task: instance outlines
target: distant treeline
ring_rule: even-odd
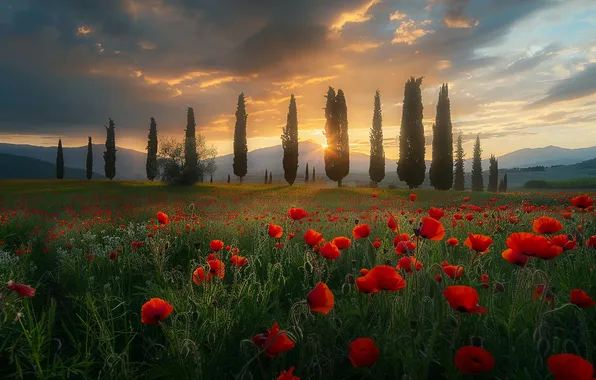
[[[576,190],[581,189],[596,189],[596,176],[591,178],[585,178],[570,180],[551,181],[537,180],[532,180],[525,183],[524,187],[528,189],[572,189]]]
[[[546,166],[531,166],[533,167],[520,168],[516,167],[514,168],[502,169],[501,172],[507,173],[528,172],[542,172],[546,170]]]

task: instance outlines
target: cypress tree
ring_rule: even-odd
[[[64,166],[63,149],[61,141],[61,139],[59,139],[58,147],[57,148],[56,169],[56,178],[59,179],[63,179],[64,177]]]
[[[88,137],[87,155],[86,158],[86,179],[91,180],[93,173],[93,165],[92,144],[92,138]]]
[[[482,152],[480,142],[479,135],[478,133],[476,142],[474,148],[473,156],[472,177],[472,191],[484,191],[481,156]]]
[[[504,178],[500,181],[499,188],[499,193],[505,193],[507,190],[507,175],[505,172]]]
[[[453,181],[453,173],[452,168],[454,164],[453,157],[453,145],[452,126],[450,112],[450,101],[448,95],[448,85],[444,83],[440,89],[437,105],[436,120],[433,126],[432,161],[429,174],[431,186],[438,190],[448,190],[452,187]]]
[[[247,174],[247,135],[246,131],[247,127],[247,117],[244,94],[242,92],[238,98],[236,115],[236,120],[234,136],[234,147],[233,168],[234,174],[240,178],[241,184],[244,176]]]
[[[184,158],[184,166],[182,172],[182,183],[189,185],[194,184],[199,180],[198,165],[198,157],[196,148],[196,127],[194,111],[192,107],[188,107],[187,112],[187,123],[185,131]]]
[[[308,183],[309,181],[309,167],[307,162],[305,172],[305,183]]]
[[[385,156],[383,144],[382,117],[380,94],[379,90],[377,90],[374,99],[374,107],[372,124],[369,135],[370,137],[370,153],[369,176],[375,187],[385,178]]]
[[[158,173],[157,162],[158,141],[157,138],[157,127],[155,119],[152,116],[150,119],[150,127],[148,136],[147,153],[146,172],[148,180],[152,181],[156,178]]]
[[[230,174],[228,174],[227,183],[229,184],[231,179],[230,176]]]
[[[454,165],[454,180],[453,189],[461,191],[465,190],[465,181],[464,164],[464,160],[465,154],[463,148],[463,138],[461,133],[457,137],[456,159]]]
[[[104,168],[105,176],[111,180],[115,177],[116,173],[116,154],[115,131],[115,125],[112,119],[109,119],[109,127],[105,126],[107,134],[105,146],[106,150],[103,155],[104,157]]]
[[[272,172],[269,172],[269,184],[272,184]]]
[[[487,191],[492,192],[497,192],[498,188],[498,161],[493,154],[490,158],[489,160],[490,164],[489,169],[489,181],[487,189]]]
[[[327,100],[325,111],[326,122],[325,131],[327,139],[327,147],[324,152],[325,170],[327,177],[332,180],[338,182],[338,186],[341,186],[343,178],[349,173],[349,140],[348,131],[347,108],[344,94],[341,88],[336,94],[333,88],[330,86],[326,96]]]
[[[213,183],[213,176],[211,173],[210,179],[210,183]]]
[[[402,116],[400,136],[400,156],[397,169],[399,179],[407,183],[410,189],[418,187],[424,182],[426,166],[425,161],[425,150],[424,127],[422,123],[423,115],[423,109],[421,91],[420,87],[423,78],[417,78],[411,77],[406,83],[404,90],[404,99],[402,111]]]
[[[268,171],[266,168],[264,180],[264,184],[267,184],[268,182]]]
[[[284,172],[284,177],[290,186],[294,183],[297,175],[299,154],[298,149],[298,125],[296,101],[292,93],[290,100],[289,109],[287,116],[287,123],[285,128],[283,128],[283,133],[281,137],[284,152],[282,161]]]
[[[315,167],[313,167],[312,171],[312,175],[311,182],[314,183],[315,183],[316,178],[316,174]]]

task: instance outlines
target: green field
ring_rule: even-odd
[[[294,375],[304,379],[553,379],[546,361],[551,355],[568,352],[595,363],[596,307],[581,308],[570,302],[570,291],[580,289],[596,298],[596,250],[585,244],[596,232],[593,207],[584,212],[570,204],[573,192],[513,193],[503,194],[415,191],[419,199],[411,201],[407,190],[241,185],[201,185],[193,187],[168,187],[158,183],[93,181],[0,181],[0,281],[29,285],[36,289],[34,297],[23,297],[5,286],[0,292],[0,378],[50,379],[277,379],[281,372],[295,366]],[[507,238],[514,232],[533,232],[533,221],[543,215],[563,223],[556,235],[569,235],[577,246],[549,260],[530,258],[524,267],[511,264],[502,257]],[[402,290],[362,293],[356,283],[362,269],[387,265],[394,268],[395,272],[406,281]],[[486,373],[473,376],[463,373],[454,358],[461,346],[483,346],[496,362]],[[470,314],[453,309],[442,292],[452,285],[465,285],[475,289],[487,314]],[[353,240],[336,260],[325,259],[318,248],[306,246],[304,236],[307,228],[320,232],[327,242],[341,235]],[[416,239],[415,230],[431,207],[443,208],[444,239]],[[371,366],[355,367],[349,344],[357,338],[372,338],[380,354]],[[285,332],[268,340],[291,339],[293,348],[270,357],[272,345],[257,346],[251,339],[277,323]],[[319,282],[326,283],[334,297],[334,306],[327,315],[311,311],[307,296]],[[172,304],[174,310],[158,324],[141,324],[142,306],[153,297]],[[398,235],[388,227],[389,212],[396,218],[402,232],[418,247],[398,256],[393,243]],[[488,235],[493,239],[487,254],[477,254],[463,244],[469,233]],[[445,261],[464,270],[460,279],[451,278],[441,264]],[[400,259],[412,256],[424,266],[409,273]],[[368,237],[354,239],[353,228],[366,223],[372,231]],[[300,221],[287,216],[291,207],[303,208],[310,215]],[[213,276],[207,281],[193,283],[193,272],[200,267]],[[238,269],[230,260],[235,249],[249,264]],[[283,227],[283,235],[277,239],[267,234],[270,223]],[[211,240],[223,240],[224,249],[212,253]],[[207,256],[222,262],[226,269],[215,271]],[[169,224],[158,223],[157,212],[168,214]],[[459,246],[448,246],[448,238],[458,238]],[[537,285],[544,286],[546,297],[536,294]]]

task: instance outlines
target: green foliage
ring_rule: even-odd
[[[592,177],[587,178],[582,178],[571,180],[558,180],[554,181],[536,180],[527,181],[524,186],[524,188],[531,189],[570,189],[574,190],[587,189],[596,189],[596,178]]]
[[[399,179],[407,183],[410,189],[419,187],[424,182],[426,168],[425,159],[425,145],[423,119],[423,109],[421,92],[420,88],[423,78],[416,78],[412,77],[405,83],[404,96],[404,100],[402,108],[402,117],[400,135],[400,155],[397,167],[397,171]]]
[[[194,115],[194,111],[192,107],[188,107],[187,114],[187,124],[185,132],[184,149],[184,166],[182,169],[182,174],[180,184],[189,185],[193,185],[203,177],[205,173],[199,173],[198,162],[197,144],[195,116]]]
[[[305,178],[304,176],[305,182],[306,183],[308,183],[309,179],[309,167],[307,162],[305,172]]]
[[[490,159],[489,160],[490,165],[489,166],[489,178],[487,190],[489,192],[497,192],[499,183],[498,178],[499,173],[498,168],[498,161],[494,155],[491,155]]]
[[[453,189],[460,191],[465,191],[465,183],[464,162],[465,154],[463,148],[463,140],[462,135],[460,132],[457,139],[456,158],[454,165],[454,180]]]
[[[480,143],[479,135],[478,133],[474,148],[473,154],[472,175],[472,191],[476,191],[480,192],[484,191],[483,177],[482,172],[482,159],[481,157],[482,151]]]
[[[436,120],[433,126],[432,161],[429,173],[431,186],[438,190],[447,190],[451,189],[453,182],[453,169],[454,164],[453,155],[453,139],[451,118],[450,111],[450,101],[448,95],[448,85],[444,83],[440,89],[438,102],[437,103]]]
[[[370,137],[370,154],[369,177],[374,184],[377,184],[383,180],[385,176],[385,154],[383,144],[382,115],[380,95],[379,89],[377,90],[374,99],[374,107],[372,124],[369,135]]]
[[[92,142],[92,138],[88,136],[88,143],[86,161],[86,177],[89,181],[90,180],[92,179],[93,171],[93,158],[92,147],[93,149]]]
[[[237,109],[235,114],[236,118],[236,121],[234,133],[234,145],[233,170],[235,175],[240,178],[240,182],[247,175],[247,156],[248,152],[247,145],[247,121],[248,115],[246,112],[246,108],[244,95],[242,92],[238,98]]]
[[[104,160],[104,167],[105,177],[111,180],[115,177],[116,173],[116,155],[115,130],[115,126],[113,120],[109,118],[109,126],[105,126],[107,134],[106,141],[105,145],[106,149],[103,154]]]
[[[333,181],[338,182],[338,186],[341,186],[343,178],[349,174],[349,140],[348,129],[347,108],[344,93],[340,88],[336,94],[334,88],[330,87],[326,96],[327,100],[325,111],[326,122],[325,129],[325,133],[327,140],[327,147],[324,152],[325,170],[327,177]]]
[[[298,122],[296,101],[292,93],[290,100],[289,109],[287,116],[287,123],[284,129],[281,137],[283,150],[283,161],[284,177],[290,186],[295,182],[298,168],[298,159],[299,155],[298,148]]]
[[[59,179],[63,179],[64,177],[64,166],[63,149],[61,141],[61,139],[59,139],[58,148],[57,148],[56,169],[56,178]]]
[[[147,148],[147,153],[146,172],[148,180],[153,181],[158,175],[157,155],[158,151],[158,146],[157,127],[155,119],[151,116],[150,122],[150,126],[149,130]]]

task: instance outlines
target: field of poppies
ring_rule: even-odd
[[[593,379],[596,348],[596,272],[596,227],[590,194],[545,192],[503,194],[335,188],[240,185],[201,185],[194,187],[173,187],[141,182],[18,181],[0,183],[0,280],[5,284],[0,291],[0,378],[38,379],[533,379],[582,380]]]

